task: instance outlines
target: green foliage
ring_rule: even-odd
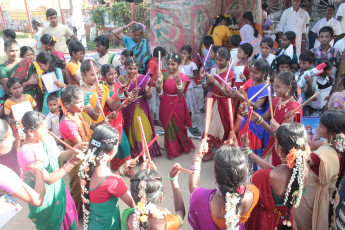
[[[148,39],[149,38],[150,28],[150,6],[148,1],[144,1],[138,5],[135,6],[134,20],[141,23],[145,25],[146,28],[145,29],[144,37]]]
[[[116,27],[121,26],[123,26],[131,22],[131,15],[130,4],[126,2],[115,2],[111,7],[108,12],[109,17],[111,21],[113,21]]]
[[[104,15],[107,9],[105,6],[101,5],[95,5],[93,9],[91,9],[91,19],[96,25],[99,30],[104,23]]]

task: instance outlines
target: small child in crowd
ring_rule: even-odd
[[[236,78],[235,82],[235,86],[238,87],[239,87],[245,83],[250,76],[250,67],[249,56],[250,58],[253,52],[253,47],[251,44],[247,43],[244,43],[239,45],[237,57],[240,60],[236,63],[236,67],[240,66],[244,66],[243,71],[239,74],[236,77],[236,71],[234,70]]]
[[[120,64],[117,66],[114,67],[117,69],[115,70],[119,72],[119,76],[125,76],[127,75],[127,71],[126,71],[124,63],[127,58],[133,56],[133,52],[127,49],[123,51],[122,50],[120,57]]]
[[[237,56],[238,50],[238,48],[242,40],[241,36],[239,35],[233,35],[231,38],[230,42],[232,47],[230,51],[231,56],[231,60],[235,60],[234,61],[235,64],[239,62],[237,61],[239,60]],[[235,65],[233,65],[232,68],[233,71]]]
[[[49,110],[49,114],[46,116],[47,122],[47,129],[53,133],[55,135],[61,138],[61,135],[59,131],[60,117],[60,111],[58,101],[58,97],[56,94],[52,93],[47,98],[47,102]],[[58,143],[57,143],[58,145],[60,144]]]
[[[79,85],[80,83],[81,76],[80,71],[80,64],[81,56],[82,58],[85,54],[85,49],[83,45],[80,42],[76,41],[72,41],[69,46],[69,53],[71,57],[71,58],[70,62],[66,65],[66,69],[69,73],[71,77],[71,84],[75,85]]]
[[[260,45],[260,53],[259,53],[255,55],[254,54],[253,61],[263,58],[269,63],[270,67],[273,61],[276,57],[273,53],[272,55],[272,50],[274,45],[274,41],[270,38],[267,37],[262,39]]]
[[[109,47],[109,40],[105,35],[101,35],[95,38],[96,51],[98,52],[95,54],[94,59],[100,66],[104,64],[113,64],[115,67],[119,65],[120,64],[118,59],[116,57],[115,59],[115,54],[108,51]]]
[[[297,58],[296,53],[294,46],[295,40],[296,40],[296,36],[295,32],[291,31],[288,31],[284,33],[281,40],[281,49],[277,51],[276,56],[286,55],[290,57],[292,61],[293,61],[297,62]]]
[[[291,58],[289,56],[285,55],[280,55],[274,60],[271,66],[271,72],[272,70],[270,77],[270,81],[273,82],[277,74],[284,71],[289,71],[291,62]]]
[[[295,74],[296,79],[298,86],[301,90],[301,94],[303,101],[304,101],[314,94],[314,90],[312,85],[313,81],[312,76],[306,76],[302,77],[305,71],[309,70],[313,67],[315,60],[315,56],[312,52],[308,51],[305,51],[300,55],[299,60],[299,64],[300,68]]]
[[[203,41],[204,46],[205,46],[203,50],[203,58],[205,59],[207,55],[208,51],[209,53],[210,46],[214,44],[212,36],[206,36]],[[214,64],[214,60],[212,60],[210,56],[209,56],[206,61],[205,67],[208,72],[212,69],[212,67]]]

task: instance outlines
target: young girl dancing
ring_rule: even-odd
[[[281,72],[276,78],[274,82],[274,91],[276,96],[273,100],[272,104],[273,110],[273,117],[269,109],[268,109],[262,117],[254,111],[250,120],[261,126],[268,131],[271,135],[269,138],[266,148],[263,152],[262,157],[268,162],[275,166],[280,165],[281,161],[280,157],[278,156],[274,147],[275,141],[273,133],[278,126],[283,123],[289,121],[290,118],[288,118],[289,114],[300,105],[297,101],[297,83],[294,75],[290,72]],[[301,107],[293,116],[293,121],[301,123],[303,114]],[[242,115],[247,116],[246,102],[241,104]],[[266,121],[270,120],[270,126]]]
[[[26,135],[25,143],[18,153],[18,161],[23,171],[24,180],[29,186],[33,187],[35,182],[35,177],[33,173],[35,161],[40,158],[43,162],[44,170],[44,179],[46,190],[42,206],[38,207],[29,206],[30,210],[29,217],[34,223],[37,229],[52,229],[57,230],[64,229],[78,229],[78,218],[76,209],[72,198],[64,183],[62,178],[76,166],[84,155],[79,149],[83,149],[82,145],[75,146],[78,152],[70,150],[61,152],[57,146],[55,140],[48,134],[47,123],[46,119],[43,114],[33,111],[28,111],[23,117],[22,122],[24,127],[24,131]],[[59,162],[67,161],[60,169]]]
[[[183,152],[188,153],[195,146],[188,136],[186,127],[192,126],[187,105],[183,93],[186,93],[190,81],[186,75],[178,72],[181,60],[179,55],[175,53],[170,53],[167,58],[167,66],[168,72],[164,73],[158,72],[157,89],[157,93],[163,92],[159,109],[159,117],[165,132],[165,140],[164,145],[169,158],[173,159],[178,156]]]
[[[212,111],[212,115],[208,137],[209,151],[204,155],[203,160],[205,161],[212,160],[214,155],[215,155],[214,150],[215,150],[222,146],[224,141],[227,140],[230,132],[230,125],[228,103],[225,92],[222,86],[222,82],[214,77],[215,74],[217,74],[223,79],[225,79],[229,68],[230,55],[229,51],[225,48],[220,48],[216,54],[215,61],[218,67],[211,70],[211,74],[207,76],[207,81],[206,76],[204,69],[200,71],[201,82],[205,91],[209,85],[213,85],[213,96],[214,102]],[[228,79],[229,85],[233,85],[234,81],[234,76],[231,70]],[[233,110],[233,116],[237,114],[237,111]]]
[[[146,140],[148,143],[156,136],[152,117],[151,112],[148,101],[152,96],[153,91],[151,87],[148,86],[150,78],[148,77],[144,80],[144,75],[138,74],[138,63],[136,58],[128,57],[125,62],[125,66],[127,71],[126,79],[131,79],[128,92],[132,93],[134,97],[130,104],[122,109],[122,113],[124,118],[124,130],[128,138],[131,150],[131,155],[133,159],[140,153],[142,149],[141,138],[141,134],[139,124],[137,117],[140,116],[143,126],[145,134]],[[161,154],[159,146],[156,141],[151,147],[149,151],[152,158],[156,155],[160,156]],[[125,97],[124,93],[120,93],[116,96],[121,99]]]
[[[207,152],[208,147],[206,141],[202,141],[199,146],[194,155],[192,169],[194,174],[189,176],[189,189],[191,196],[188,220],[193,229],[207,230],[228,229],[235,229],[238,224],[243,225],[247,220],[251,214],[251,212],[257,203],[259,198],[259,191],[255,186],[246,184],[247,177],[249,176],[249,172],[247,156],[238,148],[236,138],[232,138],[232,146],[224,145],[217,150],[214,160],[214,165],[215,179],[218,189],[208,189],[199,187],[201,164],[203,153]]]
[[[177,230],[183,225],[183,221],[185,214],[185,210],[183,198],[178,183],[178,178],[179,170],[175,167],[180,167],[179,164],[174,164],[168,175],[170,181],[172,186],[175,211],[175,215],[171,214],[166,208],[158,208],[157,204],[161,202],[163,198],[163,187],[162,178],[158,172],[152,169],[149,169],[150,165],[145,162],[141,165],[141,170],[135,174],[131,180],[131,193],[136,205],[135,207],[124,210],[122,217],[122,230],[156,229]]]
[[[57,80],[57,81],[53,83],[60,89],[56,92],[59,98],[61,95],[61,90],[67,86],[64,82],[63,75],[61,69],[66,67],[63,61],[56,56],[51,54],[47,52],[42,52],[36,56],[36,61],[44,73],[47,73],[54,72],[56,76]],[[44,115],[48,115],[49,111],[49,109],[47,105],[47,98],[50,93],[45,89],[42,84],[43,89],[41,87],[42,93],[44,92],[43,104],[42,108],[42,112]]]
[[[292,229],[294,214],[293,215],[294,208],[298,207],[304,193],[304,189],[307,182],[305,178],[309,171],[306,163],[310,150],[307,141],[307,135],[303,125],[298,123],[285,123],[278,128],[274,134],[276,141],[275,150],[281,159],[282,164],[276,167],[270,165],[268,168],[256,171],[251,178],[251,182],[259,189],[260,193],[259,202],[253,210],[248,220],[245,224],[246,229]],[[248,155],[254,159],[261,160],[262,164],[260,165],[260,161],[257,161],[258,164],[265,168],[268,163],[252,153],[249,147],[249,141],[246,133],[241,137],[242,149]]]
[[[82,195],[84,219],[84,230],[103,229],[121,229],[120,212],[118,204],[118,197],[130,207],[134,207],[135,205],[134,201],[129,193],[125,184],[121,177],[117,174],[112,173],[108,165],[109,161],[115,156],[118,146],[119,136],[116,130],[110,126],[106,125],[101,125],[96,127],[92,135],[85,160],[80,169],[80,173],[82,191]],[[126,167],[130,166],[130,162],[128,162]]]

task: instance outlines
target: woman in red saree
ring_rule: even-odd
[[[297,95],[297,83],[294,76],[291,72],[281,72],[276,78],[274,82],[274,91],[276,95],[272,102],[273,108],[273,118],[269,109],[262,117],[254,111],[252,115],[251,120],[260,125],[272,135],[269,138],[268,143],[264,151],[263,150],[262,158],[266,161],[270,163],[274,166],[280,165],[282,163],[274,147],[275,141],[273,134],[277,127],[282,124],[286,122],[293,121],[298,123],[302,122],[303,113],[301,108],[292,116],[291,112],[297,108],[300,104],[296,101]],[[270,125],[265,122],[271,119]],[[246,112],[241,115],[246,115],[249,113]],[[241,103],[242,108],[246,105]]]
[[[203,69],[200,71],[201,82],[205,90],[207,89],[208,85],[213,84],[213,95],[212,97],[214,100],[212,111],[212,115],[208,135],[208,139],[209,151],[204,155],[203,160],[204,161],[212,160],[216,150],[221,146],[222,146],[224,141],[228,139],[230,131],[230,122],[229,113],[228,100],[222,86],[222,81],[214,77],[217,73],[222,79],[225,79],[228,72],[230,57],[229,51],[225,48],[220,48],[217,52],[215,57],[215,61],[218,67],[212,69],[210,75],[205,80],[205,73]],[[233,85],[235,79],[232,71],[230,71],[227,81],[230,86]],[[233,107],[233,112],[232,116],[235,118],[237,113],[237,109]]]
[[[157,88],[157,93],[159,93],[163,90],[163,94],[161,97],[161,101],[159,111],[159,117],[165,132],[165,148],[169,158],[173,159],[181,154],[182,152],[189,153],[192,148],[194,148],[194,144],[188,136],[186,127],[191,127],[191,121],[189,112],[184,95],[183,95],[186,91],[190,82],[187,76],[179,72],[179,64],[181,63],[181,59],[179,55],[175,53],[171,53],[167,59],[167,66],[168,72],[163,74],[160,72],[158,73]]]

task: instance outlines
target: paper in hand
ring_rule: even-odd
[[[57,79],[55,72],[51,72],[41,75],[41,78],[48,93],[51,93],[56,91],[60,89],[60,88],[55,85],[54,82],[58,80]]]

